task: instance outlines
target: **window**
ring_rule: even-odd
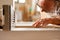
[[[16,2],[15,2],[15,12],[14,13],[15,13],[15,29],[14,28],[12,28],[12,31],[13,29],[15,30],[16,29],[18,31],[18,30],[23,30],[24,29],[24,30],[41,30],[40,28],[35,28],[31,26],[33,25],[36,20],[40,18],[44,18],[44,17],[51,17],[47,14],[44,13],[43,14],[40,12],[41,11],[41,8],[37,4],[38,3],[38,0],[15,0]],[[42,28],[43,30],[49,30],[50,28],[49,29]],[[54,28],[50,29],[53,30]],[[48,15],[48,16],[45,15]],[[32,28],[32,29],[29,29]],[[42,15],[41,15],[42,14]],[[51,26],[51,25],[50,26]],[[57,30],[57,29],[56,30]]]
[[[25,0],[19,0],[19,3],[25,3]]]
[[[30,26],[26,28],[34,28],[32,26],[34,22],[38,19],[39,19],[40,15],[40,12],[38,11],[37,10],[36,0],[22,0],[24,1],[20,0],[15,0],[15,22],[16,26],[28,26]],[[24,27],[20,27],[22,28]],[[33,3],[33,1],[34,1],[34,2]],[[38,9],[39,9],[39,8],[38,7]]]

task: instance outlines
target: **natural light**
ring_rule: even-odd
[[[14,0],[16,3],[18,1],[20,3],[25,3],[25,0]]]

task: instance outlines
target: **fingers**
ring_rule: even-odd
[[[41,21],[39,18],[33,25],[33,27],[38,28],[40,27]]]
[[[41,28],[43,25],[43,20],[39,20],[32,25],[36,28]]]
[[[49,22],[49,21],[45,19],[40,19],[42,20],[39,20],[32,25],[37,28],[42,27],[46,27],[46,26]]]
[[[36,22],[32,25],[37,28],[39,27],[40,23],[39,21]]]

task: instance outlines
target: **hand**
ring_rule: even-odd
[[[38,21],[34,23],[33,26],[37,28],[41,27],[45,27],[49,24],[52,23],[52,18],[47,18],[43,19],[37,20]]]

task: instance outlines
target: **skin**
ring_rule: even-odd
[[[2,21],[2,18],[0,16],[0,21]]]
[[[60,24],[60,18],[58,18],[54,17],[56,18],[51,18],[39,19],[32,25],[37,28],[41,27],[45,27],[49,24],[56,24],[56,25]],[[53,12],[55,9],[55,5],[54,0],[41,0],[43,1],[39,1],[38,5],[42,8],[42,13],[43,11],[46,12]]]

